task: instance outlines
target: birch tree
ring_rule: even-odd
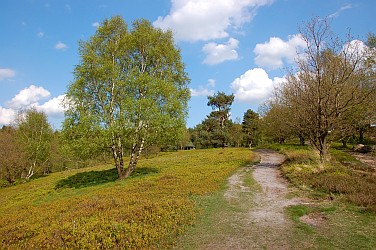
[[[183,64],[179,49],[175,46],[172,33],[155,28],[146,20],[136,20],[130,29],[121,17],[117,16],[103,22],[98,28],[95,34],[87,41],[81,41],[79,51],[81,60],[74,70],[74,81],[69,85],[67,93],[67,106],[66,119],[63,126],[65,135],[78,150],[81,144],[88,147],[88,154],[110,149],[120,179],[128,177],[135,169],[142,151],[146,144],[150,145],[154,142],[177,140],[184,128],[187,111],[187,104],[190,97],[190,92],[188,86],[189,80]],[[130,159],[127,167],[123,166],[125,150],[130,150]]]
[[[22,146],[25,152],[28,164],[28,168],[27,166],[23,177],[27,180],[29,179],[48,161],[51,149],[51,145],[53,136],[53,131],[51,126],[48,122],[46,114],[38,111],[34,108],[19,112],[18,116],[16,119],[16,127],[19,139]]]

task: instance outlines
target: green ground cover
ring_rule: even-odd
[[[116,171],[109,165],[100,166],[57,173],[22,184],[0,189],[0,249],[38,249],[42,248],[97,249],[103,248],[134,249],[159,249],[169,247],[173,245],[178,235],[182,234],[188,226],[194,224],[197,216],[200,211],[195,201],[200,196],[210,195],[220,189],[226,182],[227,177],[238,168],[250,162],[253,156],[252,152],[247,149],[227,149],[219,149],[184,151],[169,153],[150,159],[142,159],[136,172],[131,178],[121,181],[116,181]]]
[[[304,249],[376,249],[376,176],[374,170],[361,163],[346,151],[338,148],[331,148],[331,162],[326,166],[319,165],[319,157],[309,146],[285,145],[275,145],[271,147],[286,155],[286,160],[281,169],[292,185],[300,188],[296,196],[309,198],[308,203],[290,207],[286,210],[295,223],[295,238],[305,243]],[[303,215],[313,224],[308,224],[302,221]]]

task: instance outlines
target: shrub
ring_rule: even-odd
[[[58,173],[26,183],[12,187],[0,189],[0,249],[38,249],[42,248],[51,249],[57,248],[80,249],[163,249],[171,246],[178,235],[182,234],[187,226],[195,222],[197,210],[193,197],[199,195],[205,195],[216,191],[224,184],[226,179],[235,169],[251,160],[252,153],[246,149],[220,149],[185,151],[173,153],[164,153],[163,156],[141,160],[139,169],[131,178],[116,182],[111,176],[113,171],[111,166],[100,166],[92,168],[72,170]],[[101,174],[111,175],[104,181],[99,181]]]
[[[309,187],[313,189],[327,194],[332,196],[336,194],[341,195],[348,201],[376,212],[376,176],[370,171],[359,171],[359,169],[366,170],[361,164],[345,152],[331,151],[333,156],[331,164],[323,168],[318,162],[318,158],[317,154],[308,148],[297,149],[290,146],[286,147],[281,146],[279,150],[287,156],[286,162],[282,165],[282,170],[286,177],[294,184],[301,187]]]

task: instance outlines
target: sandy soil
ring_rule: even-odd
[[[224,232],[223,240],[212,242],[206,246],[202,246],[202,249],[291,249],[292,247],[290,239],[292,234],[292,222],[285,216],[284,209],[288,206],[300,203],[302,201],[295,199],[289,199],[286,197],[289,193],[288,184],[282,177],[278,167],[284,160],[283,156],[271,150],[259,150],[255,152],[261,156],[261,162],[257,165],[244,168],[229,178],[229,189],[223,194],[229,203],[233,205],[233,213],[227,215],[232,217],[231,234]],[[244,180],[245,176],[253,170],[253,179],[258,183],[250,187],[246,186]]]
[[[368,166],[376,170],[376,157],[368,153],[368,154],[361,153],[355,152],[351,152],[350,154]]]

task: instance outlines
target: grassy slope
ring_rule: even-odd
[[[12,187],[0,189],[0,249],[49,248],[73,248],[77,249],[90,248],[118,248],[122,249],[159,248],[165,248],[172,245],[177,236],[183,232],[187,226],[195,222],[197,211],[193,197],[207,195],[216,191],[224,184],[226,179],[233,171],[251,160],[252,154],[248,149],[227,149],[200,150],[170,153],[151,159],[144,159],[140,161],[138,171],[130,178],[123,181],[116,181],[116,171],[109,166],[100,166],[51,174],[50,176],[37,179],[30,182]]]

